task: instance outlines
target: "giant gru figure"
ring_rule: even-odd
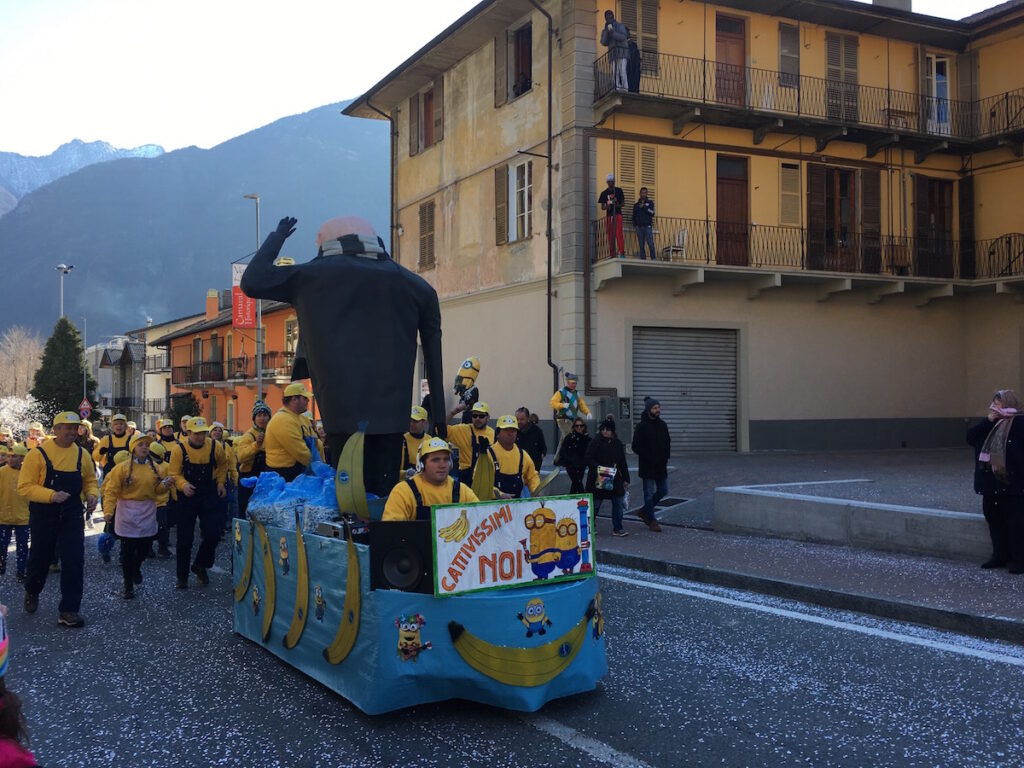
[[[424,279],[392,261],[371,225],[359,217],[339,217],[323,224],[317,238],[318,256],[304,264],[274,266],[285,240],[295,231],[296,218],[285,217],[265,241],[242,275],[241,288],[248,297],[289,302],[297,312],[302,352],[333,456],[340,456],[343,445],[361,421],[368,421],[364,453],[364,482],[367,491],[385,497],[399,480],[402,436],[408,427],[417,350],[417,332],[422,346],[425,374],[432,392],[442,392],[441,319],[437,293]],[[445,398],[437,398],[431,409],[436,432],[446,437]]]

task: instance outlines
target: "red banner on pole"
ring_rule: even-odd
[[[243,329],[254,329],[256,324],[256,301],[242,292],[240,285],[242,275],[245,269],[246,264],[232,264],[232,327]]]

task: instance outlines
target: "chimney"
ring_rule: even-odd
[[[206,301],[205,318],[207,321],[215,319],[219,313],[219,292],[215,289],[209,289],[206,296]]]
[[[912,12],[912,0],[872,0],[873,5],[887,8],[900,10],[908,12]]]

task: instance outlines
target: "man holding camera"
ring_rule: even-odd
[[[625,25],[615,19],[613,11],[607,10],[604,15],[605,19],[605,25],[601,35],[600,43],[608,48],[613,70],[616,90],[628,90],[627,64],[629,55],[628,41],[629,37],[628,31]]]

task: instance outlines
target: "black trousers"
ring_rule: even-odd
[[[567,467],[566,472],[571,481],[570,494],[584,493],[584,479],[586,467]]]
[[[983,495],[983,512],[988,526],[993,548],[993,559],[1005,563],[1024,566],[1024,497],[1004,495]]]
[[[83,591],[84,549],[84,510],[81,506],[67,505],[46,505],[51,508],[44,511],[30,510],[30,544],[25,590],[36,595],[42,591],[49,573],[49,566],[58,552],[62,565],[60,580],[61,598],[58,611],[77,613],[80,609]]]
[[[191,564],[191,556],[197,520],[200,528],[200,542],[195,558],[195,564],[204,568],[210,568],[214,563],[216,547],[223,532],[223,506],[215,491],[198,491],[190,498],[183,495],[178,499],[177,510],[176,571],[178,580],[187,580]]]
[[[364,443],[363,472],[364,485],[367,491],[384,499],[399,481],[401,468],[403,434],[391,434],[366,435]],[[332,458],[340,457],[345,443],[351,435],[347,433],[334,433],[327,436]]]
[[[125,586],[134,585],[135,575],[141,573],[141,564],[146,559],[153,537],[120,537],[122,558],[121,562],[123,578]]]

